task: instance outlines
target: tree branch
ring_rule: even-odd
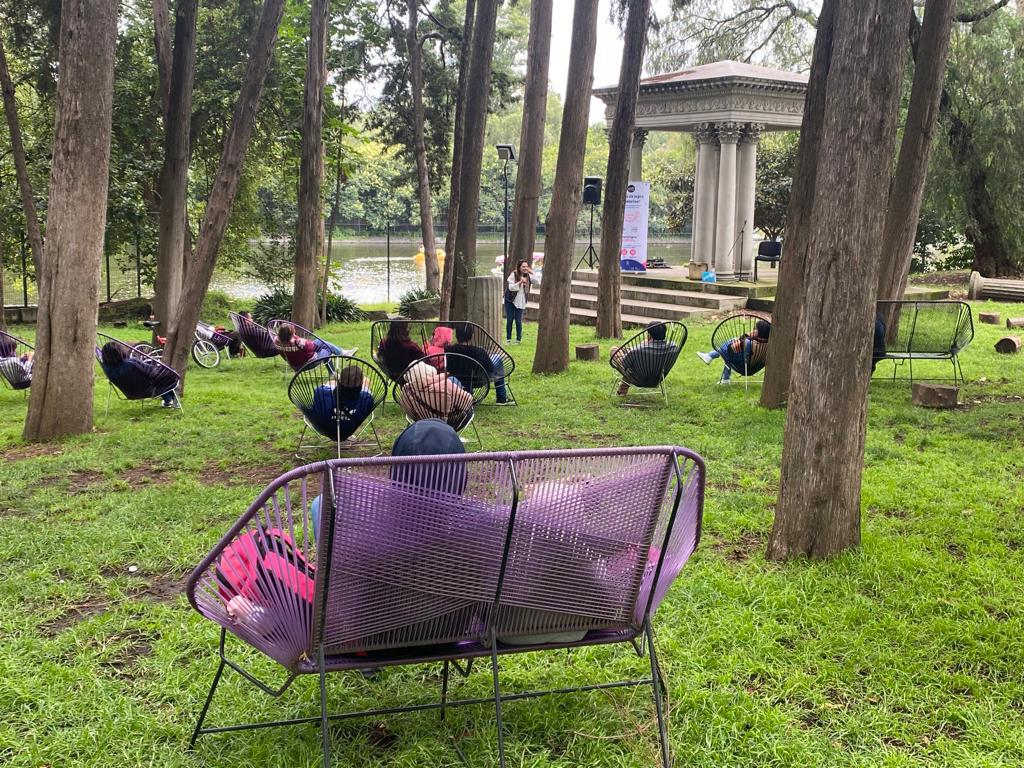
[[[1007,5],[1010,0],[999,0],[987,8],[973,13],[965,13],[959,14],[954,17],[954,21],[961,23],[974,23],[989,17]]]

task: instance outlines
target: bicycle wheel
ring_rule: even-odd
[[[203,339],[196,339],[193,343],[191,349],[191,355],[194,361],[200,366],[207,369],[216,367],[219,363],[220,355],[215,345],[210,341]]]
[[[154,347],[150,344],[143,342],[132,345],[133,350],[138,351],[143,356],[148,356],[156,358],[160,358],[162,355],[162,349]],[[129,357],[136,357],[133,353]]]

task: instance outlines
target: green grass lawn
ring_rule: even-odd
[[[477,421],[487,449],[675,443],[698,450],[707,459],[709,483],[702,544],[654,620],[669,684],[671,741],[678,766],[1024,766],[1024,400],[1024,357],[997,356],[992,344],[1006,329],[983,325],[961,359],[968,382],[958,411],[927,411],[910,406],[908,383],[877,380],[872,384],[864,480],[862,549],[831,562],[773,564],[763,558],[776,494],[785,413],[758,409],[759,384],[715,387],[719,369],[702,365],[693,352],[708,348],[712,325],[695,325],[669,385],[668,406],[622,408],[613,397],[606,341],[600,363],[574,363],[565,375],[538,378],[529,373],[537,326],[529,324],[524,345],[511,348],[519,366],[512,380],[519,408],[479,408]],[[214,671],[217,628],[190,609],[181,591],[185,576],[269,481],[290,466],[301,423],[286,398],[286,380],[277,362],[245,358],[209,371],[190,369],[185,415],[114,400],[105,416],[106,381],[96,381],[96,432],[53,445],[23,445],[19,437],[26,406],[22,393],[0,392],[0,766],[314,766],[320,759],[319,731],[308,727],[203,737],[191,755],[186,743]],[[505,706],[511,766],[651,766],[657,761],[656,726],[649,694],[641,690],[555,697]],[[484,706],[458,709],[442,727],[433,713],[340,723],[333,730],[335,766],[457,766],[456,740],[473,765],[496,765],[494,710]],[[641,673],[645,664],[622,648],[503,658],[504,684],[511,689],[579,684]],[[328,693],[336,709],[422,702],[437,695],[441,670],[433,665],[384,672],[372,682],[348,673],[331,678]],[[211,726],[255,718],[312,715],[318,711],[315,678],[301,680],[280,700],[272,701],[228,672],[210,714]],[[326,338],[368,355],[369,323],[327,328]],[[487,697],[491,678],[483,664],[456,693]],[[379,424],[389,444],[404,426],[392,404]],[[1024,305],[990,305],[988,309],[1024,317]],[[251,659],[264,675],[282,677],[270,662]],[[591,341],[592,329],[573,328],[573,342]],[[948,376],[948,363],[931,369]]]

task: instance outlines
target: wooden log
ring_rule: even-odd
[[[1007,318],[1006,324],[1007,329],[1024,328],[1024,316],[1019,318]]]
[[[1005,354],[1016,354],[1020,352],[1022,345],[1022,341],[1020,336],[1007,336],[998,340],[995,344],[995,349],[998,353]]]
[[[912,403],[918,406],[930,408],[950,409],[955,408],[958,404],[959,387],[955,386],[915,382],[912,386]]]
[[[595,361],[600,359],[600,348],[598,344],[594,343],[578,344],[575,347],[576,359],[583,361]]]
[[[998,325],[1001,321],[1001,316],[999,313],[981,312],[978,315],[980,323]]]

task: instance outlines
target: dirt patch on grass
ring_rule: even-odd
[[[7,461],[17,461],[45,456],[51,456],[62,455],[64,452],[64,446],[46,443],[31,443],[24,445],[10,448],[0,453],[0,457]]]
[[[712,549],[721,554],[730,562],[741,563],[747,561],[757,552],[764,549],[765,545],[761,534],[754,532],[744,532],[736,540],[721,540],[712,545]]]
[[[174,481],[174,477],[168,470],[147,466],[137,466],[121,471],[116,474],[116,479],[120,481],[125,482],[132,486],[149,485],[164,485],[169,484]]]
[[[91,470],[80,470],[71,474],[68,489],[71,493],[75,494],[90,490],[95,487],[109,483],[108,477],[102,472]]]
[[[203,485],[209,487],[216,487],[246,485],[266,486],[289,469],[270,460],[266,465],[255,465],[228,467],[222,467],[217,461],[207,461],[197,476],[198,481]]]
[[[172,601],[184,591],[186,576],[180,573],[162,574],[154,574],[137,573],[129,575],[133,583],[126,591],[125,599],[143,599],[156,603]],[[40,626],[41,633],[47,636],[54,636],[89,618],[104,613],[114,604],[125,598],[112,598],[103,595],[90,596],[66,609],[64,613]],[[107,579],[125,575],[125,571],[107,567],[102,572]]]
[[[966,561],[967,553],[965,548],[959,544],[954,542],[949,542],[945,548],[948,554],[954,559],[961,562]]]
[[[111,657],[101,662],[101,666],[113,676],[119,678],[131,678],[135,677],[133,669],[140,660],[152,654],[153,648],[152,643],[159,638],[147,634],[137,629],[128,629],[106,638],[106,642],[110,644],[118,644],[125,643]]]

